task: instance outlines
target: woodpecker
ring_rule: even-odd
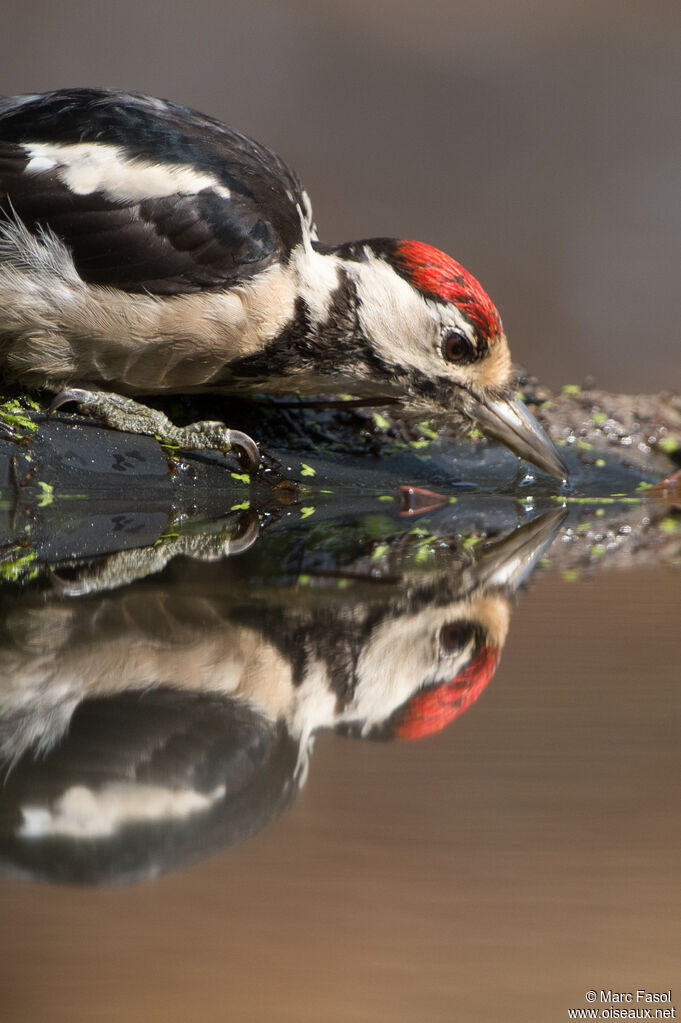
[[[512,596],[533,571],[555,537],[565,513],[554,509],[429,571],[409,569],[398,542],[389,556],[392,584],[344,590],[319,584],[314,600],[296,599],[295,585],[235,585],[223,565],[182,562],[165,575],[65,603],[59,591],[0,594],[0,773],[0,867],[28,876],[79,881],[129,880],[161,872],[253,835],[292,801],[305,781],[315,735],[327,729],[352,738],[410,741],[435,735],[472,706],[492,679],[508,634]],[[405,570],[397,586],[391,570],[402,564]],[[300,550],[295,543],[290,554],[299,562]]]
[[[421,241],[374,238],[332,246],[318,241],[310,201],[294,172],[271,150],[210,117],[163,100],[120,90],[70,89],[0,100],[0,373],[6,381],[51,390],[115,425],[138,432],[161,432],[188,447],[240,447],[257,464],[258,448],[247,435],[213,424],[195,424],[183,431],[132,400],[134,396],[190,392],[336,394],[391,397],[418,414],[447,414],[455,424],[474,424],[544,471],[566,479],[567,469],[538,423],[510,391],[511,361],[499,314],[479,282],[453,258]]]

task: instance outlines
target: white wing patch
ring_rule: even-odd
[[[54,144],[50,143],[27,143],[22,146],[29,159],[24,173],[32,175],[55,170],[59,179],[76,195],[88,195],[97,191],[113,202],[127,202],[166,197],[176,194],[194,194],[209,189],[226,199],[230,197],[230,191],[213,175],[182,164],[158,164],[134,158],[128,159],[121,147],[97,143]]]
[[[160,786],[127,783],[113,783],[96,790],[81,786],[73,786],[62,795],[51,808],[31,805],[22,807],[23,822],[17,834],[24,838],[67,837],[92,839],[111,836],[127,824],[183,818],[207,810],[225,794],[225,786],[221,785],[206,794],[192,790],[176,791]]]

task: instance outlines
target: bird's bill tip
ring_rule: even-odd
[[[555,539],[567,515],[565,508],[556,508],[543,513],[524,523],[505,536],[473,549],[477,554],[477,559],[472,570],[477,584],[483,584],[486,590],[491,587],[499,587],[511,595],[530,576]]]
[[[558,479],[564,480],[568,479],[568,470],[553,444],[541,426],[521,401],[505,396],[499,397],[475,396],[474,417],[485,434],[501,442],[517,455]]]

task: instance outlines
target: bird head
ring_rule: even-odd
[[[453,571],[453,563],[442,576],[433,571],[418,583],[419,573],[413,573],[403,592],[408,600],[381,621],[373,620],[353,666],[354,687],[349,700],[337,713],[334,729],[342,735],[372,739],[418,739],[437,733],[474,704],[494,677],[509,629],[513,595],[525,584],[554,540],[566,516],[565,509],[551,509],[505,534],[474,546],[470,564]]]
[[[375,626],[359,655],[355,666],[356,685],[352,698],[339,714],[333,727],[338,733],[349,737],[383,740],[424,738],[440,731],[476,702],[495,674],[509,626],[510,602],[502,592],[479,592],[442,606],[426,606],[415,612],[389,618]]]
[[[512,371],[510,353],[498,311],[479,282],[460,263],[428,244],[409,240],[376,239],[352,244],[345,252],[362,265],[357,275],[358,318],[364,335],[372,340],[375,372],[394,382],[416,409],[438,410],[477,424],[484,433],[505,443],[512,451],[553,475],[565,479],[568,473],[555,448],[535,419],[511,391]]]

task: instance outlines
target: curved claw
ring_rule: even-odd
[[[91,580],[86,578],[66,579],[59,575],[57,571],[53,569],[50,575],[51,586],[61,594],[68,597],[77,597],[87,595],[92,589]]]
[[[63,390],[55,396],[48,409],[48,416],[67,402],[76,402],[86,411],[113,428],[121,431],[164,438],[183,449],[194,450],[220,450],[239,449],[239,462],[246,471],[254,472],[260,463],[260,451],[253,439],[242,431],[226,428],[222,422],[205,421],[191,424],[187,427],[176,427],[164,413],[140,404],[134,400],[111,392],[92,391],[77,387],[71,387]]]
[[[241,450],[240,460],[244,468],[251,472],[256,470],[260,461],[260,454],[259,447],[249,435],[237,430],[229,430],[229,439],[231,444]],[[243,455],[246,460],[244,465]]]
[[[227,542],[224,548],[224,552],[227,556],[241,553],[249,549],[255,542],[259,536],[260,528],[260,521],[258,515],[253,512],[252,517],[245,531],[241,536]]]
[[[66,388],[57,394],[53,399],[48,407],[47,414],[50,415],[65,404],[72,402],[86,402],[93,393],[81,388]]]

